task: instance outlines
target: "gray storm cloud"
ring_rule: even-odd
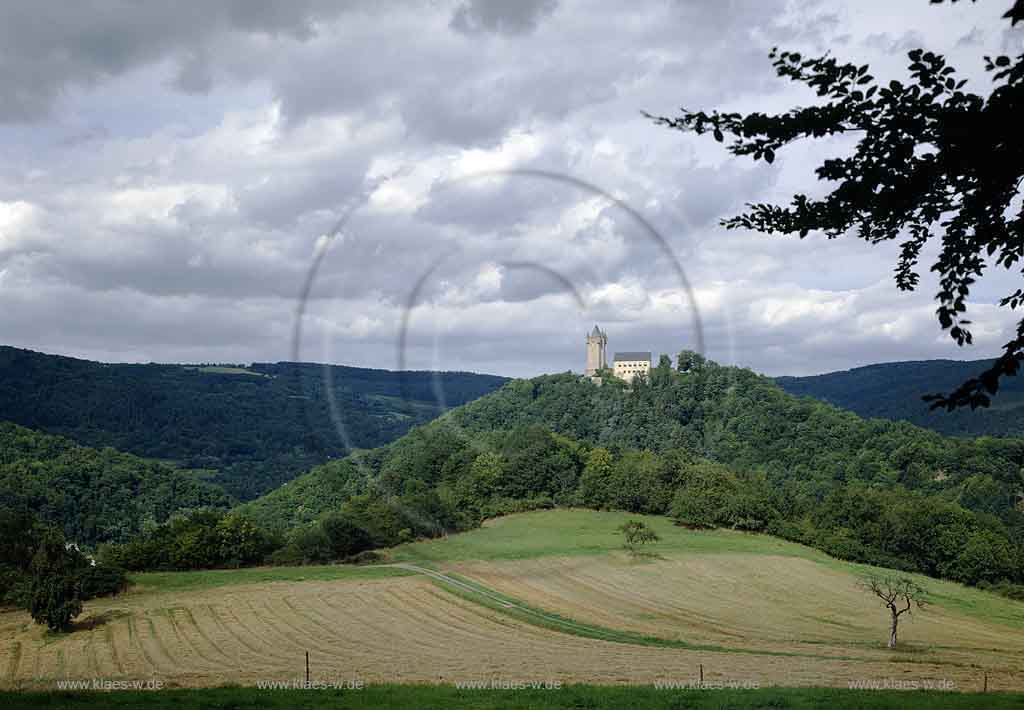
[[[704,319],[708,356],[775,374],[817,372],[882,360],[991,355],[1004,340],[1006,321],[981,291],[975,313],[977,347],[958,351],[934,326],[930,283],[913,295],[899,294],[890,278],[893,252],[852,240],[796,241],[721,230],[717,221],[750,203],[820,190],[812,174],[821,156],[808,146],[785,152],[771,167],[731,159],[718,145],[654,127],[639,112],[670,113],[680,106],[772,111],[815,98],[775,78],[766,55],[774,45],[871,62],[877,75],[902,76],[909,44],[945,50],[959,70],[982,83],[981,53],[1020,44],[1020,33],[1006,33],[998,7],[840,1],[609,4],[568,0],[365,3],[207,3],[187,11],[170,3],[4,3],[0,20],[0,333],[5,344],[107,360],[240,361],[286,359],[296,297],[318,244],[355,201],[359,207],[329,251],[311,295],[305,354],[357,365],[392,367],[402,308],[412,283],[440,254],[456,255],[427,285],[410,322],[410,366],[430,367],[441,350],[444,366],[521,376],[580,367],[582,333],[598,319],[616,347],[670,352],[689,346],[687,306],[668,263],[630,221],[591,194],[517,178],[457,184],[457,178],[482,171],[518,168],[563,172],[593,182],[632,204],[666,236],[694,285]],[[540,270],[502,268],[499,264],[529,260],[566,277],[586,298],[582,311],[563,283]]]

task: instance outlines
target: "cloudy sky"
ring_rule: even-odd
[[[400,330],[407,323],[407,366],[523,375],[583,368],[583,334],[597,322],[609,333],[610,349],[675,352],[703,342],[708,357],[771,374],[807,374],[887,360],[993,356],[1008,337],[1010,319],[993,305],[1011,281],[997,278],[978,291],[972,305],[976,346],[960,350],[936,326],[930,280],[915,294],[900,294],[892,280],[895,250],[849,239],[804,241],[723,230],[717,222],[753,201],[784,200],[795,191],[822,194],[812,171],[824,154],[845,149],[841,141],[793,146],[769,166],[733,158],[712,141],[656,127],[640,113],[671,114],[679,107],[777,111],[816,100],[811,93],[775,77],[766,54],[774,46],[868,62],[878,77],[905,78],[906,51],[918,46],[944,52],[979,92],[987,88],[981,55],[1021,51],[1024,32],[999,19],[1010,0],[931,6],[924,0],[685,0],[621,3],[568,0],[469,0],[378,3],[307,0],[200,2],[5,2],[0,18],[0,343],[105,361],[239,362],[289,360],[301,311],[300,358],[394,369]],[[635,211],[665,239],[660,244],[623,204]],[[596,189],[541,176],[536,173],[570,176]],[[312,274],[308,300],[299,297]]]

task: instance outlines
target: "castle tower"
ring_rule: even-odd
[[[595,376],[598,370],[607,367],[606,356],[607,337],[596,324],[591,333],[586,336],[586,353],[587,355],[585,372],[586,376]]]

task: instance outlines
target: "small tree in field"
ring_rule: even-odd
[[[641,521],[633,520],[629,520],[617,529],[625,536],[624,547],[629,550],[631,554],[636,555],[638,550],[638,546],[658,541],[660,538],[651,528]]]
[[[911,608],[915,605],[920,609],[926,608],[926,590],[908,577],[884,575],[886,576],[870,575],[861,582],[861,587],[877,596],[890,612],[890,634],[887,646],[894,649],[897,642],[897,632],[899,617],[905,613],[911,613]]]

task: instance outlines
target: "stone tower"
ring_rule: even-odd
[[[585,376],[595,376],[598,370],[607,367],[606,354],[607,336],[596,324],[591,333],[586,336],[586,355],[587,353]]]

